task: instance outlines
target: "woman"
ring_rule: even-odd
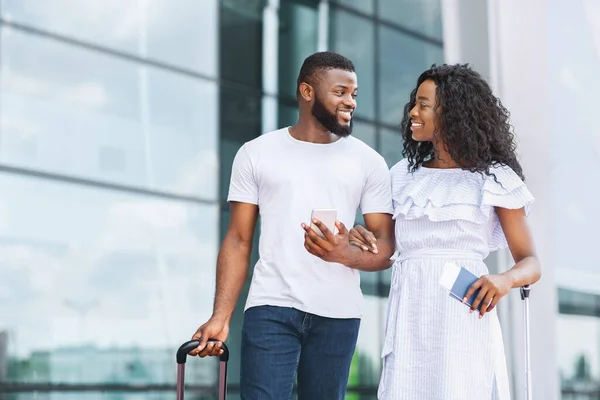
[[[421,75],[406,107],[402,124],[405,158],[391,169],[397,254],[393,267],[383,356],[383,369],[378,395],[379,399],[439,400],[492,399],[504,400],[510,397],[506,364],[501,332],[495,306],[511,289],[539,281],[541,272],[526,219],[527,210],[533,198],[525,185],[522,170],[515,153],[516,146],[507,111],[482,77],[466,65],[444,65],[432,67]],[[479,295],[470,307],[453,298],[438,282],[444,267],[450,263],[466,268],[480,278],[470,288],[463,303],[479,288]],[[516,264],[507,272],[491,275],[483,261],[490,251],[509,247]],[[351,243],[366,250],[371,248],[373,236],[360,225],[350,231]]]

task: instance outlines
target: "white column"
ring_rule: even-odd
[[[552,256],[552,196],[549,170],[552,162],[549,135],[548,113],[549,109],[547,67],[547,0],[489,0],[492,35],[495,39],[496,57],[494,69],[499,94],[504,104],[511,112],[511,120],[518,138],[521,161],[529,188],[536,198],[529,220],[543,269],[543,279],[531,288],[531,346],[533,393],[535,399],[558,400],[560,391],[558,379],[556,329],[555,325],[558,312],[556,286],[554,278],[555,265]],[[515,365],[515,384],[516,400],[525,399],[523,320],[520,306],[512,307],[513,350]]]
[[[269,0],[263,11],[263,58],[262,62],[263,90],[264,94],[262,100],[262,129],[263,133],[278,129],[278,104],[277,100],[278,86],[278,51],[279,29],[279,0]]]
[[[487,79],[490,78],[488,29],[487,18],[488,9],[486,1],[476,0],[442,0],[442,11],[444,42],[444,52],[445,62],[449,64],[460,63],[467,63]]]
[[[327,0],[322,0],[319,4],[318,13],[318,42],[317,51],[324,51],[328,50],[329,30],[329,4]]]

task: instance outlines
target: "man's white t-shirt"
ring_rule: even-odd
[[[237,153],[233,163],[228,200],[258,205],[260,217],[259,259],[255,267],[245,309],[263,305],[290,307],[316,315],[333,318],[360,318],[362,314],[362,297],[359,272],[343,265],[324,261],[308,252],[304,247],[304,232],[301,223],[309,224],[313,208],[337,209],[337,218],[349,229],[353,227],[358,209],[365,213],[393,213],[389,170],[382,156],[361,141],[351,136],[328,144],[317,144],[297,140],[290,135],[288,127],[262,135],[244,144]]]

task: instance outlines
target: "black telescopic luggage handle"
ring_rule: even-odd
[[[179,348],[177,352],[176,358],[178,366],[177,375],[177,400],[184,400],[184,387],[185,365],[188,353],[200,345],[200,340],[192,340],[182,344]],[[219,400],[226,400],[227,376],[227,363],[229,359],[229,350],[225,343],[222,343],[221,348],[223,350],[223,354],[219,356],[220,363],[219,384]],[[217,340],[209,339],[208,342],[218,342]]]

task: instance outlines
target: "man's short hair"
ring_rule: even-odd
[[[297,95],[299,95],[299,85],[304,82],[314,86],[318,83],[324,72],[333,69],[338,69],[351,72],[355,72],[355,66],[349,59],[337,53],[327,51],[315,53],[307,57],[304,61],[300,70],[297,81]]]

